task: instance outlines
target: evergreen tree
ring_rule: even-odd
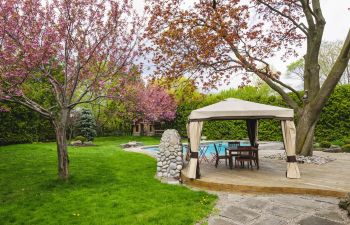
[[[91,110],[82,108],[84,109],[81,110],[81,114],[77,129],[80,135],[86,137],[88,141],[93,141],[93,140],[96,135],[96,129],[95,131],[96,124],[93,116]]]

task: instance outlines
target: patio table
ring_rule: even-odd
[[[241,154],[243,152],[251,152],[256,155],[255,156],[256,161],[257,169],[259,169],[259,162],[258,149],[254,147],[250,146],[240,146],[237,148],[232,148],[228,147],[224,148],[229,152],[229,165],[231,169],[233,168],[233,164],[232,157],[236,155],[236,156]],[[235,152],[236,154],[234,154]]]

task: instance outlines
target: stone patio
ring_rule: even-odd
[[[345,210],[341,210],[338,206],[339,199],[332,197],[323,197],[304,195],[263,195],[241,194],[237,194],[217,192],[211,192],[218,195],[219,199],[213,212],[207,219],[209,225],[345,225],[350,224],[350,220]]]
[[[303,194],[303,193],[337,197],[343,196],[350,191],[350,153],[327,153],[316,151],[313,154],[325,157],[330,157],[336,160],[321,165],[309,164],[298,164],[301,174],[301,179],[288,179],[285,177],[286,167],[286,162],[282,160],[265,158],[264,156],[284,152],[282,143],[274,142],[263,143],[259,147],[260,169],[234,168],[230,170],[223,160],[216,169],[213,163],[200,163],[201,178],[196,180],[188,180],[185,173],[183,174],[185,183],[191,186],[216,191],[226,191],[233,192],[238,191],[246,193],[252,193]]]

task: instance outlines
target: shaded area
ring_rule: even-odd
[[[283,152],[283,150],[259,150],[260,160],[260,169],[251,170],[246,168],[235,168],[232,170],[225,166],[224,160],[217,168],[212,164],[206,164],[204,163],[200,165],[201,179],[194,181],[186,181],[191,185],[212,190],[255,192],[282,193],[307,193],[307,189],[310,190],[309,194],[317,194],[331,196],[344,196],[350,189],[350,184],[349,180],[350,174],[350,154],[346,153],[331,153],[315,152],[315,155],[330,156],[336,160],[322,165],[306,164],[299,164],[301,175],[301,179],[288,179],[285,177],[286,167],[285,161],[276,159],[267,159],[262,156],[272,154],[279,152]],[[261,149],[266,149],[263,144]]]

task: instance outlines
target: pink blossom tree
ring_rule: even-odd
[[[115,97],[116,101],[121,101],[124,103],[126,110],[126,114],[122,112],[115,112],[121,116],[128,119],[134,121],[141,120],[151,122],[172,121],[176,116],[177,103],[174,96],[168,93],[169,91],[155,83],[151,83],[147,85],[144,83],[140,75],[138,75],[138,78],[129,80],[125,79],[123,80],[123,84],[120,84],[122,91],[121,89],[120,95]]]
[[[174,97],[168,94],[165,89],[155,85],[149,85],[144,88],[139,90],[137,94],[137,103],[136,113],[137,119],[141,119],[152,122],[166,121],[170,121],[175,119],[177,105]]]
[[[130,68],[138,55],[138,48],[140,44],[143,20],[136,13],[133,8],[132,1],[88,0],[58,0],[52,1],[30,0],[0,0],[0,100],[19,103],[37,112],[51,121],[56,133],[59,177],[65,180],[68,178],[68,158],[66,132],[68,119],[72,109],[79,104],[91,102],[104,96],[109,83],[123,75],[128,76]],[[43,92],[42,96],[36,93]]]

